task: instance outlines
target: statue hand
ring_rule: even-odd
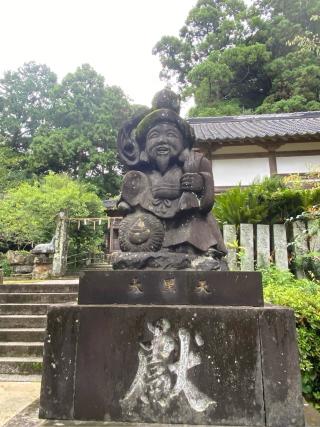
[[[182,177],[180,181],[181,185],[181,189],[184,191],[190,191],[198,193],[202,191],[204,187],[204,181],[202,176],[198,173],[187,173],[182,176]]]

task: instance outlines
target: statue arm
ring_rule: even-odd
[[[203,157],[202,158],[199,165],[199,173],[203,178],[204,182],[204,186],[203,191],[200,197],[200,210],[203,212],[208,212],[212,209],[214,202],[214,183],[211,162],[207,158]]]

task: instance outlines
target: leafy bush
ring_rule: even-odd
[[[19,248],[27,247],[37,243],[49,242],[54,234],[56,225],[56,217],[60,210],[66,211],[69,217],[98,217],[103,215],[104,210],[102,202],[89,185],[72,179],[65,174],[50,174],[41,180],[36,180],[33,184],[24,182],[17,187],[6,192],[4,198],[0,200],[0,235],[3,240],[10,241]],[[71,249],[73,249],[73,242],[77,240],[77,246],[81,245],[91,249],[102,241],[103,234],[100,228],[96,230],[86,227],[81,233],[76,229],[70,233]]]
[[[7,277],[11,276],[12,272],[12,270],[9,263],[7,259],[4,256],[0,258],[0,269],[4,270],[3,271],[3,275],[6,277]]]
[[[215,216],[220,223],[234,224],[247,223],[257,223],[264,222],[267,216],[267,207],[264,202],[259,196],[255,190],[254,186],[248,188],[244,188],[240,186],[231,189],[217,196],[215,205],[213,209],[213,212]]]
[[[44,242],[51,240],[55,227],[55,219],[57,214],[62,210],[67,211],[69,216],[97,216],[103,212],[103,208],[102,203],[96,194],[91,190],[89,186],[74,180],[63,174],[50,174],[42,180],[33,182],[35,184],[23,183],[13,189],[8,191],[0,202],[0,232],[2,236],[22,247],[27,244]]]
[[[320,282],[303,279],[299,280],[295,279],[294,275],[288,271],[279,271],[274,267],[270,267],[269,269],[262,271],[263,275],[264,294],[265,302],[280,305],[291,307],[295,312],[296,324],[300,358],[300,365],[302,377],[302,383],[303,393],[306,399],[314,404],[318,408],[320,408]]]
[[[297,216],[301,214],[309,207],[320,201],[320,188],[315,188],[307,190],[302,187],[301,178],[298,184],[289,187],[285,180],[277,177],[266,178],[260,182],[255,182],[247,187],[243,187],[239,186],[231,189],[217,196],[213,212],[219,222],[231,224],[249,223],[253,224],[260,223],[266,223],[270,224],[279,223],[284,223],[288,218]]]
[[[265,197],[268,207],[267,221],[272,224],[275,223],[284,223],[288,217],[294,217],[300,214],[304,211],[304,192],[302,191],[288,188],[286,189],[281,189],[275,192],[270,194],[266,194]]]

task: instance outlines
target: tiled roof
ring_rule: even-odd
[[[228,116],[193,118],[188,119],[195,132],[197,142],[215,142],[219,144],[237,142],[252,142],[273,140],[291,140],[304,138],[310,140],[320,140],[320,110],[313,112],[306,112],[256,115]]]

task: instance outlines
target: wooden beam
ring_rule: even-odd
[[[260,158],[269,158],[270,154],[271,153],[252,152],[254,153],[245,153],[223,154],[212,154],[212,159],[214,160],[227,159],[237,159]],[[320,150],[297,150],[293,151],[276,151],[274,152],[276,156],[277,157],[284,157],[303,156],[307,156],[320,155]]]

